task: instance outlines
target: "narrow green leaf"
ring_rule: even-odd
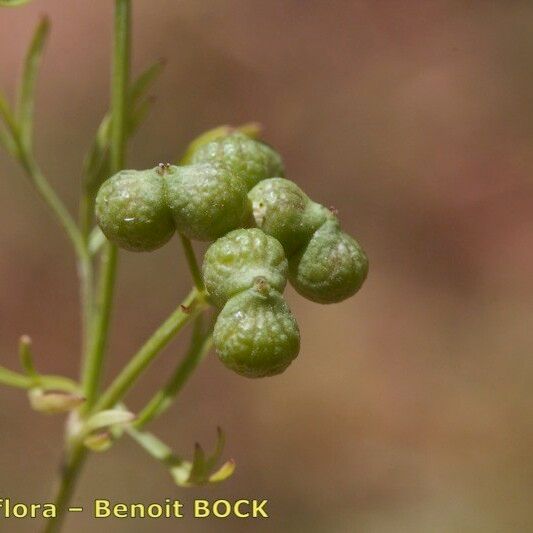
[[[0,384],[6,385],[18,388],[26,389],[30,387],[32,383],[32,380],[26,376],[12,371],[0,366]]]
[[[22,5],[30,2],[32,0],[0,0],[0,7],[14,7]]]
[[[164,60],[159,60],[142,72],[131,86],[129,96],[131,103],[135,103],[139,98],[146,94],[146,93],[155,80],[161,73],[165,65]]]
[[[28,376],[33,377],[37,377],[38,374],[35,367],[33,357],[32,345],[31,338],[27,335],[23,335],[19,341],[19,357],[23,368]]]
[[[85,189],[91,194],[95,193],[101,181],[101,176],[106,174],[109,163],[108,147],[111,127],[111,118],[110,114],[106,114],[100,124],[90,149],[84,161],[84,167]]]
[[[148,114],[152,107],[155,101],[155,98],[148,97],[137,105],[131,113],[128,123],[128,136],[132,136],[137,130]]]
[[[157,437],[153,434],[147,431],[141,431],[136,429],[132,426],[128,426],[125,431],[146,451],[154,458],[163,463],[170,465],[177,465],[185,462],[182,459],[175,455],[169,447]]]
[[[199,443],[195,445],[194,457],[192,462],[186,461],[174,454],[172,450],[156,436],[149,432],[145,431],[141,431],[132,426],[127,426],[125,430],[138,444],[154,458],[163,464],[169,467],[169,472],[176,484],[182,487],[190,487],[220,482],[231,476],[235,469],[235,464],[233,460],[230,460],[225,463],[215,472],[211,473],[208,463],[213,457],[207,460],[204,452]],[[219,450],[223,445],[224,438],[222,432],[218,430],[218,438],[217,449],[214,455],[219,455]]]
[[[11,155],[15,155],[16,151],[16,143],[11,135],[4,127],[0,126],[0,145]]]
[[[221,482],[227,479],[234,473],[236,466],[235,462],[232,458],[225,463],[221,467],[221,468],[210,476],[208,481],[211,483],[216,483]]]
[[[211,456],[207,458],[206,463],[206,471],[208,472],[212,471],[220,459],[224,449],[225,443],[225,436],[221,428],[217,426],[217,442],[216,447],[214,452]]]
[[[206,469],[206,460],[205,453],[199,443],[196,443],[193,458],[192,464],[192,468],[189,476],[188,483],[193,484],[202,484],[205,480],[207,472]]]
[[[85,159],[84,166],[84,186],[90,196],[94,195],[101,184],[109,175],[109,155],[108,151],[111,128],[111,115],[109,111],[102,119],[91,147]],[[148,98],[138,103],[163,69],[164,61],[159,61],[144,70],[130,87],[128,99],[132,110],[128,119],[128,136],[133,135],[145,117],[154,101],[153,99]]]
[[[19,133],[16,121],[10,106],[7,100],[4,95],[0,92],[0,117],[3,121],[6,127],[8,132],[15,142],[19,134]]]
[[[25,59],[23,72],[19,90],[17,103],[16,116],[19,126],[22,143],[28,148],[31,146],[32,138],[34,106],[34,98],[36,81],[43,51],[50,25],[47,17],[43,17],[39,23],[36,29]]]

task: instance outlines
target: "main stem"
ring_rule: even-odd
[[[115,8],[114,44],[111,95],[111,108],[112,112],[110,153],[111,173],[113,174],[123,169],[125,164],[127,119],[128,107],[128,94],[131,36],[131,0],[116,0]],[[93,333],[90,347],[86,357],[83,373],[83,389],[87,400],[84,409],[89,410],[94,403],[103,369],[103,363],[109,328],[117,265],[117,247],[108,242],[102,255],[98,300],[93,327]]]
[[[122,169],[125,161],[126,143],[127,93],[129,77],[131,34],[131,0],[115,0],[115,13],[111,99],[112,103],[111,160],[111,169],[113,173]],[[117,251],[115,246],[108,244],[103,256],[104,260],[100,276],[99,306],[94,321],[93,339],[87,352],[83,372],[83,386],[89,407],[93,402],[98,389],[109,326],[117,260]],[[56,506],[56,517],[50,520],[45,529],[45,533],[55,533],[59,531],[74,490],[76,482],[88,452],[79,441],[67,446],[60,483],[55,502]]]

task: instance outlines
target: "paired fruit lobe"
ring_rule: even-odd
[[[368,260],[364,251],[354,239],[340,230],[337,219],[331,219],[322,225],[313,235],[307,246],[290,258],[289,263],[289,279],[296,290],[303,296],[312,301],[325,304],[339,302],[351,296],[357,292],[365,280],[368,272]]]
[[[292,181],[282,178],[275,177],[259,182],[248,194],[251,201],[255,224],[266,233],[276,238],[283,245],[286,255],[290,256],[307,243],[313,234],[331,215],[328,209],[314,202]]]
[[[282,160],[279,154],[269,146],[259,141],[253,139],[240,132],[236,132],[226,136],[212,141],[199,147],[193,154],[191,159],[192,163],[222,163],[244,180],[248,191],[262,180],[277,176],[284,176],[284,169]]]
[[[124,170],[116,174],[104,182],[100,188],[96,197],[96,218],[101,229],[108,239],[115,244],[130,251],[152,251],[164,245],[173,235],[175,228],[170,211],[167,206],[164,193],[165,183],[158,167],[154,169],[142,171],[132,170]]]
[[[252,378],[271,376],[282,373],[290,364],[298,354],[300,345],[300,336],[298,326],[294,317],[281,295],[264,281],[258,281],[263,286],[250,288],[228,300],[218,317],[214,330],[214,343],[218,356],[225,366],[241,375]]]
[[[205,255],[203,265],[203,275],[206,288],[214,304],[221,307],[233,296],[251,287],[256,277],[263,277],[271,287],[281,293],[286,286],[288,265],[282,245],[275,239],[256,228],[234,230],[216,241],[209,247]]]
[[[179,167],[171,166],[165,171],[166,189],[166,199],[174,220],[177,230],[192,239],[207,241],[214,240],[234,229],[249,223],[251,215],[251,205],[247,195],[247,189],[243,179],[235,174],[229,169],[219,164],[204,163]]]

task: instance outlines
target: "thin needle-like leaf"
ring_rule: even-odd
[[[165,63],[162,59],[149,67],[139,75],[132,85],[130,89],[129,99],[133,103],[145,94],[155,80],[161,73],[164,67]]]
[[[19,388],[26,389],[30,387],[32,383],[32,379],[27,376],[12,371],[0,366],[0,384]]]
[[[214,452],[211,456],[206,459],[206,471],[212,471],[220,459],[224,449],[225,443],[225,436],[221,428],[217,426],[217,442],[216,447]]]
[[[4,95],[0,92],[0,119],[5,123],[5,128],[0,126],[0,143],[11,155],[16,156],[18,151],[16,138],[17,140],[18,131],[15,119],[7,100]]]
[[[218,483],[223,481],[227,479],[234,473],[236,465],[234,460],[230,459],[221,466],[221,468],[210,476],[208,481],[211,483]]]
[[[13,7],[22,5],[30,2],[32,0],[0,0],[0,7]]]
[[[131,136],[135,133],[148,114],[156,99],[149,97],[139,103],[134,109],[131,114],[128,126],[128,135]]]
[[[32,143],[32,139],[35,87],[40,63],[50,25],[47,17],[43,17],[38,25],[36,29],[25,59],[23,72],[19,89],[16,112],[16,118],[19,125],[22,143],[29,149]]]
[[[15,155],[16,151],[16,145],[14,140],[11,135],[4,127],[0,126],[0,145],[11,155]]]
[[[108,112],[103,118],[98,128],[97,133],[85,161],[85,176],[87,189],[94,191],[99,185],[101,180],[102,171],[107,165],[108,155],[107,151],[109,143],[111,128],[111,116]],[[149,98],[137,106],[137,102],[146,92],[152,83],[160,73],[164,65],[163,61],[159,61],[148,68],[143,72],[131,86],[129,94],[130,107],[135,110],[129,120],[129,136],[133,133],[147,113],[149,105],[154,102]]]
[[[206,462],[205,453],[199,443],[196,443],[193,458],[192,464],[192,468],[188,479],[188,483],[195,484],[202,484],[204,481],[207,473],[206,470]]]
[[[19,357],[23,368],[28,376],[34,377],[38,376],[35,366],[34,362],[31,338],[27,335],[23,335],[19,341]]]
[[[16,121],[10,106],[7,100],[4,95],[0,92],[0,118],[3,120],[8,131],[14,140],[18,137],[18,129]]]

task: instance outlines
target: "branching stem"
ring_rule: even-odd
[[[212,336],[210,331],[205,332],[201,332],[192,339],[190,347],[186,355],[177,367],[163,388],[154,394],[154,395],[144,408],[138,414],[134,424],[137,429],[140,429],[156,417],[162,414],[171,404],[203,357],[209,352],[212,344]],[[197,321],[202,318],[198,316]]]
[[[200,291],[204,291],[205,287],[204,286],[203,280],[193,247],[191,241],[186,236],[181,233],[179,233],[180,238],[184,251],[186,258],[195,287]]]
[[[95,412],[114,407],[134,384],[142,372],[155,358],[159,353],[184,326],[206,309],[208,305],[201,293],[194,289],[188,296],[151,336],[115,379],[107,390],[96,404],[94,410]]]

